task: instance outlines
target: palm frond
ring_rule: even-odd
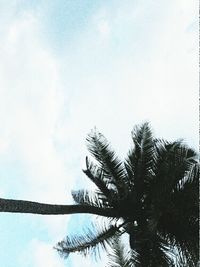
[[[129,249],[122,241],[119,236],[115,236],[113,239],[111,250],[111,251],[108,255],[109,258],[108,267],[134,267],[135,265],[136,260],[136,256],[134,252],[131,253],[130,253]],[[133,254],[134,253],[134,256]]]
[[[67,236],[63,241],[59,242],[55,248],[60,254],[60,255],[64,257],[68,257],[70,253],[71,253],[77,252],[82,254],[85,256],[89,254],[87,253],[91,253],[95,256],[100,256],[99,250],[102,249],[107,250],[108,245],[110,245],[112,240],[113,236],[119,232],[119,228],[113,225],[109,226],[104,225],[100,227],[101,226],[92,225],[92,227],[85,230],[85,234],[80,236],[73,236],[71,237]]]
[[[128,156],[126,160],[125,165],[131,184],[135,186],[138,195],[142,196],[147,189],[152,178],[153,173],[153,168],[156,161],[156,155],[154,147],[154,142],[153,138],[152,131],[148,123],[147,122],[139,126],[135,127],[132,132],[132,139],[135,146],[129,151]]]
[[[109,183],[114,185],[116,188],[118,192],[119,196],[123,196],[126,192],[126,182],[125,184],[126,176],[126,172],[123,164],[117,157],[115,153],[111,148],[110,145],[105,137],[100,133],[96,131],[92,131],[88,136],[86,140],[87,140],[88,149],[90,152],[98,162],[103,171],[104,175],[109,181]]]
[[[101,208],[105,208],[109,206],[105,206],[103,201],[99,198],[98,194],[93,193],[95,192],[90,192],[87,190],[78,190],[76,191],[72,191],[71,193],[73,198],[75,202],[75,203],[83,205],[93,206]]]
[[[112,205],[114,201],[115,203],[115,197],[117,192],[114,189],[112,184],[109,180],[105,178],[103,169],[99,167],[93,163],[86,157],[86,170],[83,170],[83,171],[87,176],[97,187],[107,199],[108,200],[112,202]]]
[[[182,187],[180,188],[184,187],[185,184],[193,184],[197,186],[197,188],[199,184],[200,172],[200,163],[197,161],[194,162],[190,163],[188,173],[187,171],[185,182],[186,183],[182,184]]]
[[[181,247],[176,245],[174,245],[174,255],[175,255],[174,259],[175,267],[186,267],[184,266],[193,267],[197,267],[198,265],[198,259],[197,257],[195,261],[194,262],[194,258],[190,256],[192,255],[186,251],[183,251]]]
[[[137,245],[135,250],[137,253],[137,261],[135,265],[137,267],[141,267],[145,266],[152,267],[161,267],[159,266],[166,267],[175,267],[173,259],[174,255],[167,243],[167,242],[158,235],[150,238],[148,238],[148,236],[145,238],[138,238],[136,242],[137,242]]]
[[[172,201],[172,195],[175,195],[177,191],[181,190],[186,182],[190,182],[188,181],[192,178],[187,178],[192,176],[191,171],[191,167],[195,163],[196,152],[185,145],[180,140],[173,142],[167,142],[163,140],[156,140],[155,145],[157,153],[157,161],[155,165],[153,178],[150,184],[150,188],[148,196],[152,201],[154,206],[158,213],[160,213],[159,209],[163,211],[169,207]]]
[[[186,149],[184,147],[184,155],[181,161],[185,163],[184,171],[180,170],[184,175],[172,189],[172,184],[165,182],[163,188],[162,184],[158,187],[159,183],[155,184],[154,185],[154,203],[157,208],[159,216],[157,217],[158,219],[157,229],[162,236],[170,243],[177,247],[184,258],[188,263],[186,266],[193,266],[197,263],[198,247],[198,214],[199,210],[198,205],[199,194],[198,189],[198,182],[200,177],[199,172],[199,163],[194,163],[194,157],[195,153],[191,150],[188,154]],[[155,195],[157,195],[157,200],[155,203]],[[163,170],[163,176],[167,174]],[[158,194],[155,190],[160,190]],[[192,154],[192,162],[190,156]],[[183,168],[180,163],[180,168]]]
[[[165,182],[169,189],[169,191],[173,189],[176,184],[182,179],[183,179],[186,173],[190,168],[192,163],[194,163],[197,156],[196,152],[190,148],[189,148],[180,141],[178,140],[179,141],[171,142],[172,143],[166,142],[160,142],[159,146],[157,146],[158,159],[157,161],[155,174],[158,180],[163,183]]]
[[[170,150],[169,158],[171,163],[170,168],[173,169],[174,174],[168,182],[172,189],[174,189],[174,188],[178,182],[182,180],[184,181],[184,179],[187,173],[191,170],[191,166],[193,165],[195,161],[196,153],[195,151],[189,148],[185,145],[180,143],[175,147],[174,146],[172,151]]]

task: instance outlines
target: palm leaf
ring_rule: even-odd
[[[104,175],[104,177],[108,179],[110,184],[113,184],[116,188],[120,197],[123,196],[126,192],[126,182],[125,184],[126,176],[126,172],[124,167],[122,163],[117,157],[115,154],[115,152],[111,149],[109,144],[105,137],[102,134],[95,131],[93,131],[88,135],[87,139],[88,149],[90,152],[98,162],[103,171]]]
[[[115,236],[113,239],[111,250],[111,251],[108,255],[109,258],[108,267],[134,267],[135,265],[136,257],[131,254],[130,253],[129,249],[125,246],[123,242],[121,241],[119,236]]]
[[[196,160],[194,160],[197,156],[195,151],[189,148],[180,141],[171,142],[171,143],[163,141],[162,142],[156,143],[156,148],[158,156],[155,172],[155,177],[154,181],[156,181],[157,182],[152,184],[152,187],[156,187],[156,183],[158,183],[159,188],[161,183],[166,184],[165,188],[168,190],[167,194],[171,192],[179,181],[184,178],[190,167],[195,161]]]
[[[159,266],[166,267],[175,267],[173,261],[173,256],[174,256],[171,249],[165,241],[165,240],[158,235],[154,236],[146,236],[144,232],[143,234],[145,235],[141,237],[137,237],[136,243],[136,247],[135,251],[137,254],[137,262],[135,263],[135,267],[141,267],[145,266],[152,267],[161,267]]]
[[[191,170],[187,172],[188,176],[180,186],[179,184],[178,190],[175,191],[167,201],[163,210],[158,224],[158,228],[160,232],[165,238],[169,239],[171,243],[179,249],[180,253],[188,263],[187,267],[188,266],[193,266],[197,263],[198,247],[198,214],[199,210],[198,205],[198,182],[200,177],[199,174],[199,164],[198,163],[191,165]]]
[[[86,159],[86,170],[83,170],[83,171],[87,176],[97,187],[107,199],[108,200],[113,203],[115,199],[116,193],[112,185],[112,183],[110,183],[108,179],[105,179],[103,170],[96,165],[90,161],[89,160],[87,156]]]
[[[80,236],[73,236],[71,237],[67,236],[63,241],[59,242],[55,248],[59,252],[61,256],[68,257],[70,253],[71,253],[77,252],[82,254],[85,256],[89,254],[87,253],[91,253],[96,256],[100,256],[99,251],[101,249],[107,250],[108,245],[111,244],[111,243],[113,236],[119,232],[119,228],[115,226],[112,225],[108,227],[109,226],[104,225],[100,227],[101,226],[92,225],[92,227],[85,230],[85,234]]]
[[[129,177],[131,190],[134,186],[137,192],[138,198],[141,198],[144,193],[147,189],[152,178],[153,173],[152,172],[154,165],[156,161],[156,155],[154,147],[154,142],[152,132],[150,127],[147,122],[140,126],[136,126],[132,132],[132,139],[135,146],[129,151],[128,156],[125,163],[126,169]]]
[[[98,194],[93,192],[90,192],[86,190],[79,190],[75,191],[72,191],[71,193],[74,200],[77,204],[90,206],[94,206],[100,208],[106,208],[109,206],[107,205],[105,206],[103,201],[100,199]]]

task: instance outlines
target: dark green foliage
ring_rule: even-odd
[[[82,190],[77,192],[72,192],[73,198],[77,204],[99,207],[103,210],[109,207],[116,209],[116,217],[109,220],[109,228],[87,232],[85,236],[77,237],[72,238],[68,237],[63,241],[59,243],[57,248],[62,255],[66,256],[71,252],[82,251],[86,254],[100,243],[106,249],[105,242],[110,245],[114,244],[111,261],[116,263],[108,265],[114,267],[121,266],[126,267],[130,266],[141,267],[196,267],[198,259],[198,195],[199,165],[196,152],[192,149],[186,146],[182,141],[168,142],[164,140],[154,138],[149,123],[145,123],[140,126],[136,126],[132,132],[133,147],[130,150],[127,157],[124,162],[118,159],[108,142],[103,135],[95,131],[90,134],[87,139],[89,150],[96,161],[95,164],[86,157],[86,170],[83,171],[91,181],[96,185],[97,189],[94,193]],[[125,231],[129,236],[129,242],[130,254],[124,253],[124,248],[118,239]],[[119,219],[123,222],[120,226]]]

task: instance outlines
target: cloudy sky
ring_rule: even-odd
[[[171,0],[165,1],[143,0],[55,0],[0,0],[0,179],[0,197],[24,199],[54,203],[71,203],[70,190],[90,185],[81,170],[84,166],[84,160],[87,153],[85,142],[86,135],[96,126],[111,142],[118,154],[123,158],[131,143],[130,133],[134,125],[147,120],[150,121],[156,136],[171,140],[181,138],[197,150],[198,148],[198,2],[193,0]],[[76,231],[77,227],[85,224],[85,216],[46,216],[7,214],[0,214],[0,252],[1,266],[10,267],[75,267],[79,266],[88,267],[95,265],[85,259],[73,256],[65,261],[51,248],[68,233]]]

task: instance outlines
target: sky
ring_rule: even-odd
[[[88,153],[85,140],[88,133],[95,127],[105,135],[122,159],[131,145],[131,131],[135,125],[147,121],[151,123],[155,136],[171,140],[182,139],[198,151],[198,2],[193,0],[171,0],[165,1],[143,0],[94,0],[28,0],[0,0],[0,180],[0,197],[7,198],[24,199],[42,202],[68,204],[73,203],[70,194],[72,189],[87,188],[92,186],[82,172],[85,165],[85,157]],[[0,214],[0,251],[1,267],[61,267],[94,266],[93,262],[80,256],[73,255],[66,260],[60,257],[52,247],[68,234],[81,230],[88,220],[88,216],[81,215],[65,216],[45,216],[22,214]],[[102,267],[102,261],[94,265]]]

